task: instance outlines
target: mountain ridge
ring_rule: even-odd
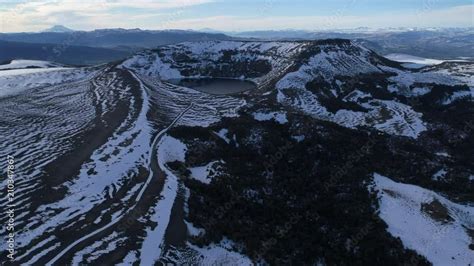
[[[150,48],[162,45],[176,43],[184,41],[215,40],[222,40],[231,38],[223,34],[214,34],[180,30],[163,30],[157,31],[151,30],[129,29],[97,29],[99,30],[87,31],[56,32],[20,33],[0,33],[0,40],[33,43],[50,43],[64,45],[74,43],[74,45],[99,47],[106,48],[121,46],[135,46],[145,48]]]
[[[454,261],[463,264],[472,259],[473,239],[474,166],[470,158],[474,156],[473,62],[449,62],[417,69],[408,69],[351,40],[332,39],[317,41],[202,41],[165,45],[138,52],[120,61],[91,67],[0,70],[0,111],[10,114],[0,118],[9,127],[0,127],[0,142],[8,143],[6,153],[16,153],[15,159],[28,167],[17,167],[17,176],[22,185],[23,204],[16,209],[18,226],[17,241],[18,262],[25,264],[81,264],[184,264],[369,265],[375,263],[428,265],[438,262]],[[210,94],[170,80],[223,78],[251,81],[256,88],[233,94]]]
[[[62,33],[69,32],[73,32],[75,31],[62,25],[55,25],[50,28],[46,29],[40,32],[53,32]]]

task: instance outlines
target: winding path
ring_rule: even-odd
[[[164,129],[159,132],[155,137],[150,148],[149,156],[148,161],[150,173],[149,174],[146,181],[139,192],[135,200],[135,204],[128,210],[133,210],[137,204],[142,198],[145,191],[149,185],[155,174],[152,169],[153,169],[152,165],[153,163],[157,164],[156,160],[153,160],[153,156],[157,154],[154,151],[158,142],[164,134],[178,122],[186,112],[192,108],[194,104],[192,103],[184,110]],[[127,215],[131,211],[127,211],[122,214],[102,227],[97,229],[90,233],[80,238],[69,245],[65,248],[45,265],[52,265],[60,259],[68,252],[76,246],[82,242],[110,228],[120,222],[121,219]],[[140,86],[145,94],[147,88],[139,78],[136,74],[129,70],[130,74],[139,82]]]

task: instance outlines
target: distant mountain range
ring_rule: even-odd
[[[72,44],[81,46],[85,46],[109,48],[114,48],[124,46],[146,48],[153,48],[158,46],[187,41],[222,40],[229,40],[231,37],[221,34],[197,32],[196,31],[170,30],[158,31],[134,29],[102,29],[91,31],[67,31],[65,27],[59,26],[55,26],[47,31],[34,33],[4,33],[0,34],[0,40],[17,42],[58,44],[65,45]]]
[[[56,25],[43,31],[44,32],[71,32],[75,31],[71,29],[61,25]]]
[[[5,41],[0,41],[0,62],[4,62],[15,59],[43,60],[57,62],[70,65],[93,65],[117,60],[125,58],[130,54],[129,52],[111,49],[95,47],[79,46],[74,45],[64,46],[57,44],[48,44],[15,42]]]
[[[122,59],[139,50],[188,41],[227,40],[232,38],[223,34],[215,34],[190,31],[175,30],[155,31],[135,29],[105,29],[90,31],[74,31],[61,25],[57,25],[42,32],[28,33],[0,33],[0,61],[6,61],[14,59],[28,59],[53,61],[66,64],[87,65],[92,65]]]
[[[381,54],[402,53],[423,57],[427,57],[439,59],[454,59],[462,57],[474,58],[474,28],[434,28],[428,29],[396,28],[376,30],[371,30],[367,28],[360,28],[352,30],[339,30],[318,32],[299,30],[263,31],[231,32],[225,33],[231,36],[241,38],[265,39],[278,40],[290,40],[299,39],[303,40],[312,39],[320,39],[341,38],[355,40],[367,47]]]
[[[122,59],[139,50],[154,48],[159,46],[190,41],[256,40],[316,40],[334,38],[351,39],[381,54],[399,53],[436,59],[474,58],[474,28],[450,29],[402,29],[372,30],[365,28],[360,28],[352,30],[344,30],[317,32],[301,30],[229,32],[222,32],[208,28],[197,31],[189,30],[167,30],[115,29],[101,29],[90,31],[75,31],[61,25],[56,25],[41,32],[29,33],[0,33],[0,38],[2,50],[0,50],[0,60],[23,59],[51,60],[68,64],[97,64]],[[56,55],[58,50],[61,50],[60,56]]]

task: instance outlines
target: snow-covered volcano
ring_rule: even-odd
[[[348,40],[335,39],[320,41],[202,41],[163,46],[138,53],[122,62],[83,68],[64,67],[51,63],[23,62],[27,69],[14,60],[0,72],[0,143],[7,144],[0,154],[14,156],[16,163],[16,262],[23,264],[113,264],[121,265],[167,263],[201,265],[306,264],[360,264],[388,262],[425,264],[450,261],[454,251],[433,253],[419,246],[430,241],[428,233],[420,233],[423,239],[415,240],[402,219],[395,219],[387,205],[395,202],[396,213],[406,210],[433,230],[453,227],[458,234],[451,236],[461,252],[472,251],[472,217],[467,217],[472,210],[474,177],[472,124],[474,107],[472,101],[474,64],[467,62],[448,62],[416,70],[406,68]],[[251,81],[256,87],[241,93],[222,95],[207,94],[169,81],[184,78],[225,78]],[[450,213],[442,219],[428,219],[432,199],[438,199],[447,209],[468,210],[466,214]],[[429,200],[420,199],[405,191],[403,186],[430,196]],[[473,258],[472,254],[453,256],[461,264]],[[443,250],[443,243],[431,243],[438,250]],[[0,203],[4,208],[9,204],[5,196]],[[1,228],[2,236],[8,233],[8,228]],[[1,219],[5,223],[9,216],[2,214]]]
[[[221,77],[247,79],[257,83],[263,92],[274,87],[267,88],[265,84],[276,83],[277,100],[286,106],[302,111],[319,119],[327,120],[350,128],[368,126],[390,134],[406,136],[416,138],[428,127],[423,118],[423,114],[414,110],[407,101],[407,97],[416,101],[419,96],[429,97],[434,85],[446,85],[454,88],[441,95],[440,103],[448,103],[460,97],[472,97],[473,82],[464,78],[437,71],[415,71],[405,68],[397,62],[390,61],[359,45],[346,40],[329,40],[314,42],[210,42],[186,43],[162,47],[158,49],[141,53],[124,62],[124,65],[144,75],[164,80],[194,77]],[[466,68],[472,68],[472,64],[466,64]]]

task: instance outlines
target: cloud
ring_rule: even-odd
[[[146,16],[150,17],[157,16],[157,12],[169,10],[178,10],[185,9],[189,7],[208,3],[215,0],[163,0],[159,1],[145,0],[134,1],[126,0],[108,0],[86,1],[64,0],[48,0],[46,1],[23,1],[18,3],[7,8],[0,9],[0,32],[38,31],[54,24],[62,24],[72,27],[76,26],[82,29],[90,29],[108,27],[131,27],[127,22],[142,19]],[[130,14],[130,10],[134,10],[137,13],[149,13],[144,15]],[[173,11],[168,13],[177,12]]]
[[[412,12],[400,13],[389,13],[374,15],[357,16],[345,15],[345,12],[327,16],[290,16],[256,17],[220,16],[201,18],[175,20],[168,25],[172,28],[179,28],[183,29],[192,28],[210,28],[233,31],[263,29],[290,29],[320,30],[365,27],[379,28],[388,27],[468,27],[473,25],[473,17],[474,5],[465,5],[442,9],[413,9]]]
[[[318,30],[363,27],[381,28],[386,27],[468,27],[473,25],[473,19],[474,5],[457,6],[441,9],[436,9],[432,6],[425,6],[411,10],[397,11],[361,16],[351,15],[350,7],[325,16],[300,16],[291,14],[284,16],[263,16],[229,15],[224,14],[218,16],[196,17],[202,14],[193,13],[190,8],[218,0],[163,0],[159,1],[145,0],[136,1],[126,0],[100,0],[94,1],[49,0],[45,1],[25,1],[0,9],[0,32],[36,31],[41,30],[56,24],[61,24],[75,29],[90,30],[98,28],[131,28],[160,29],[191,29],[210,28],[234,31],[264,29],[295,29]]]

